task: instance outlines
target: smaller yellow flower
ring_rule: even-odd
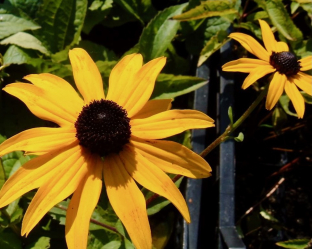
[[[283,42],[277,42],[268,24],[264,20],[259,20],[265,49],[253,38],[251,36],[241,33],[233,33],[228,36],[238,41],[245,49],[259,58],[257,59],[243,58],[229,62],[223,65],[222,70],[224,71],[250,73],[243,82],[242,88],[245,89],[262,77],[270,73],[274,73],[273,78],[270,83],[266,103],[266,109],[271,110],[275,105],[283,93],[284,90],[292,102],[299,118],[303,118],[305,108],[304,99],[297,87],[298,87],[308,94],[312,96],[312,76],[301,72],[312,69],[312,55],[299,60],[296,59],[295,55],[289,52],[289,49],[287,44]]]

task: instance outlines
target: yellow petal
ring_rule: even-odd
[[[41,89],[45,91],[45,98],[49,97],[50,100],[57,99],[58,103],[66,109],[69,115],[70,115],[74,118],[71,120],[76,120],[83,107],[83,101],[75,90],[68,82],[57,76],[50,74],[45,73],[41,74],[32,74],[23,78],[29,81],[33,84]]]
[[[266,101],[266,109],[271,110],[275,105],[279,99],[283,92],[285,84],[287,80],[287,77],[283,74],[278,73],[280,72],[276,72],[273,77],[272,81],[271,81],[269,86],[268,93]]]
[[[38,117],[42,119],[50,121],[55,123],[62,127],[73,127],[73,125],[76,120],[76,118],[71,115],[76,110],[71,110],[69,107],[64,105],[64,101],[60,100],[57,95],[53,97],[48,93],[44,90],[37,87],[31,84],[21,83],[14,83],[6,86],[3,90],[12,95],[18,98],[25,103],[31,112]]]
[[[85,104],[89,104],[91,101],[96,100],[105,99],[102,80],[101,75],[96,65],[92,59],[86,51],[80,48],[75,48],[69,51],[69,58],[72,66],[75,83],[79,91],[83,97]]]
[[[132,85],[135,80],[135,76],[136,74],[142,66],[143,58],[141,54],[132,54],[126,56],[120,60],[110,73],[109,80],[109,87],[107,95],[107,99],[115,102],[123,107],[125,104],[129,96],[128,87]]]
[[[256,81],[266,75],[275,71],[277,70],[270,65],[265,65],[263,66],[259,66],[257,67],[253,70],[250,73],[246,78],[243,83],[242,88],[242,89],[246,89],[247,88],[251,85]]]
[[[104,160],[103,175],[107,193],[110,202],[115,212],[124,225],[136,249],[143,249],[152,248],[152,243],[151,232],[147,216],[145,199],[143,195],[132,178],[125,169],[122,160],[116,155],[106,156]]]
[[[200,156],[184,146],[178,143],[170,141],[158,140],[145,140],[133,137],[132,136],[130,143],[134,145],[134,150],[136,151],[158,167],[162,170],[168,173],[177,174],[183,175],[192,178],[204,178],[210,176],[211,168],[209,164]]]
[[[289,47],[288,47],[287,43],[280,41],[281,42],[277,42],[276,48],[276,52],[285,52],[289,51]]]
[[[137,113],[142,109],[149,99],[154,89],[155,82],[157,77],[164,66],[166,62],[166,57],[161,57],[150,61],[143,66],[137,73],[134,80],[133,80],[131,85],[126,85],[125,89],[125,93],[122,100],[121,105],[126,109],[128,113],[128,117],[130,118]]]
[[[305,110],[305,105],[303,96],[301,94],[297,88],[295,84],[288,81],[286,81],[285,86],[285,91],[288,96],[292,102],[298,116],[298,118],[303,118],[303,117]]]
[[[41,219],[52,207],[66,198],[74,192],[88,172],[88,169],[86,161],[88,159],[88,155],[83,155],[83,150],[78,150],[62,163],[63,167],[55,174],[53,178],[43,184],[39,189],[32,200],[25,214],[22,224],[22,229],[21,234],[27,236],[29,233]],[[81,146],[76,146],[79,148]]]
[[[236,40],[248,51],[256,56],[262,60],[269,62],[269,59],[270,55],[255,39],[248,35],[241,33],[232,33],[228,36]]]
[[[298,72],[297,75],[290,77],[290,81],[294,83],[301,89],[308,94],[312,96],[312,76],[301,72]]]
[[[223,71],[236,72],[250,73],[252,71],[256,68],[260,66],[270,65],[268,63],[268,62],[261,60],[257,59],[241,58],[240,59],[232,61],[229,62],[223,65],[222,68]]]
[[[90,219],[93,212],[98,202],[100,195],[102,187],[102,163],[101,158],[93,155],[87,162],[88,166],[87,165],[88,171],[86,177],[81,181],[77,189],[74,193],[67,210],[65,230],[67,246],[70,249],[86,249],[87,247],[88,236]]]
[[[210,127],[214,127],[213,120],[205,114],[201,112],[194,110],[170,110],[163,112],[144,119],[136,119],[130,121],[132,135],[140,138],[155,139],[160,139],[175,135],[189,129],[197,129]]]
[[[29,153],[36,154],[37,151],[49,151],[63,147],[73,143],[73,142],[78,140],[75,136],[76,132],[76,128],[34,128],[22,132],[6,140],[0,144],[0,157],[13,151],[21,150]]]
[[[151,100],[147,102],[144,106],[136,115],[132,116],[132,119],[138,119],[145,118],[170,109],[171,107],[171,105],[172,99],[158,99],[156,100]]]
[[[277,52],[277,43],[274,36],[273,32],[272,32],[270,27],[265,21],[261,20],[259,20],[260,26],[261,28],[262,38],[267,51],[268,51],[269,54],[272,54],[272,51]]]
[[[44,155],[38,157],[31,160],[26,163],[15,172],[5,183],[2,188],[0,192],[0,208],[7,205],[27,192],[31,190],[39,187],[54,178],[57,173],[64,168],[67,168],[66,160],[79,150],[78,142],[71,145],[61,149],[57,149]]]
[[[190,223],[190,216],[188,208],[184,199],[181,193],[169,176],[164,173],[164,172],[151,162],[149,161],[143,156],[136,152],[128,144],[120,153],[120,157],[124,165],[130,176],[134,178],[139,184],[153,192],[158,194],[166,198],[174,204],[188,223]]]
[[[312,68],[312,56],[308,56],[299,60],[301,68],[300,67],[300,71],[304,71],[311,70]]]

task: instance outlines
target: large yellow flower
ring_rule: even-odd
[[[210,177],[211,168],[205,160],[185,147],[175,142],[159,140],[179,133],[188,129],[213,127],[213,120],[201,112],[193,110],[170,110],[171,100],[149,100],[153,90],[156,78],[165,64],[166,58],[160,57],[142,65],[142,57],[139,53],[126,56],[112,69],[109,80],[109,90],[105,98],[101,76],[95,64],[85,50],[76,48],[70,51],[69,55],[76,85],[83,98],[80,97],[71,85],[59,77],[49,74],[29,75],[24,78],[33,84],[17,83],[7,85],[3,90],[23,101],[34,115],[57,124],[59,128],[34,128],[20,133],[0,144],[0,156],[16,150],[22,150],[29,154],[41,155],[26,163],[5,183],[0,193],[0,207],[7,205],[28,191],[39,187],[26,212],[22,224],[22,235],[27,235],[47,212],[55,205],[72,194],[72,198],[68,207],[66,219],[66,240],[69,249],[86,248],[90,218],[99,198],[103,177],[110,203],[127,230],[136,248],[152,249],[151,233],[147,216],[145,199],[136,182],[150,190],[170,200],[182,214],[186,221],[190,222],[189,212],[185,200],[175,185],[165,172],[183,175],[194,178]]]
[[[299,118],[303,117],[305,109],[304,99],[297,87],[298,87],[308,94],[312,96],[312,76],[309,75],[302,72],[312,69],[312,55],[299,60],[290,52],[287,44],[283,42],[277,42],[268,24],[264,20],[259,20],[265,49],[253,38],[251,36],[241,33],[233,33],[228,36],[238,41],[245,49],[259,58],[257,59],[243,58],[229,62],[223,65],[222,70],[227,71],[249,73],[249,74],[243,83],[242,88],[245,89],[262,77],[270,73],[274,73],[273,79],[271,80],[266,101],[266,109],[271,110],[278,101],[284,90],[291,100]]]

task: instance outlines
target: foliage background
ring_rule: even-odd
[[[104,85],[106,89],[110,71],[123,55],[136,52],[142,53],[145,62],[163,55],[167,57],[167,64],[158,78],[152,98],[174,98],[173,106],[179,108],[192,108],[192,95],[188,94],[206,84],[207,80],[194,76],[197,67],[205,63],[210,63],[211,68],[210,83],[213,94],[217,91],[217,84],[221,65],[218,61],[219,49],[231,40],[227,37],[231,31],[236,30],[250,34],[261,40],[261,33],[257,19],[263,19],[273,26],[279,39],[288,43],[295,54],[301,58],[312,54],[311,24],[312,8],[310,0],[248,0],[244,1],[216,0],[212,1],[154,0],[3,0],[0,5],[0,51],[1,55],[0,88],[11,82],[22,81],[25,75],[36,73],[50,73],[60,76],[73,84],[72,70],[68,59],[68,50],[75,47],[81,47],[87,50],[98,66],[104,80]],[[22,217],[34,192],[29,193],[0,211],[0,248],[18,249],[23,248],[66,248],[64,237],[64,222],[68,199],[54,207],[27,238],[22,238],[19,234]],[[119,220],[115,215],[103,193],[99,204],[93,215],[90,227],[89,249],[133,248]],[[28,128],[55,125],[38,119],[31,114],[21,102],[1,91],[0,96],[0,132],[2,140]],[[148,207],[153,231],[153,241],[155,248],[173,247],[174,236],[178,236],[175,227],[177,216],[166,200],[159,198]],[[286,126],[291,126],[296,118],[287,96],[283,96],[280,103],[270,115],[265,120],[266,134],[270,132],[278,135]],[[31,158],[20,152],[14,152],[3,157],[0,166],[0,185],[24,163]],[[243,96],[246,101],[238,101],[236,112],[238,114],[248,107],[259,88],[261,82]],[[233,42],[233,57],[246,56],[246,51]],[[189,132],[175,139],[189,146],[190,142]],[[213,205],[206,212],[216,216],[217,199],[212,198]],[[215,220],[211,219],[206,225],[205,231],[213,231],[215,227]],[[242,236],[253,230],[250,222],[249,226],[242,227]],[[245,210],[250,203],[245,200],[238,210]],[[243,78],[239,73],[237,80],[238,90]],[[309,123],[311,113],[308,109],[306,115]],[[215,108],[210,115],[214,118],[217,114]],[[307,104],[311,104],[312,100],[305,96]],[[270,222],[275,222],[267,216],[263,219]],[[300,142],[297,136],[290,141]],[[143,190],[147,198],[152,194]],[[274,227],[275,231],[282,231],[281,227]],[[258,127],[259,120],[254,122],[254,127]],[[256,212],[257,220],[260,213],[263,209]],[[243,127],[244,131],[249,132],[248,127]],[[208,184],[213,185],[214,177]],[[210,237],[215,237],[213,232]]]

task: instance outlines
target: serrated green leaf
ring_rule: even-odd
[[[220,30],[216,35],[210,38],[210,39],[203,48],[200,53],[200,56],[197,65],[197,67],[201,66],[212,54],[218,50],[231,39],[227,38],[228,34],[226,31],[222,30]]]
[[[43,5],[38,11],[36,20],[40,24],[42,28],[35,32],[36,37],[53,53],[63,50],[67,47],[71,47],[78,43],[80,36],[87,9],[87,0],[45,0]]]
[[[10,3],[19,10],[22,11],[27,14],[28,17],[34,18],[36,13],[40,7],[40,6],[42,3],[42,1],[40,0],[9,0]]]
[[[28,245],[27,245],[25,249],[47,249],[51,247],[50,242],[51,238],[47,237],[42,236],[44,237],[39,237],[37,240],[32,243]]]
[[[19,64],[17,65],[26,64],[34,64],[34,65],[38,63],[40,59],[32,58],[32,56],[36,56],[35,55],[34,51],[31,51],[23,49],[14,45],[11,45],[6,51],[3,57],[4,64]]]
[[[180,14],[186,5],[187,4],[180,4],[182,5],[173,6],[166,9],[158,13],[151,21],[146,27],[143,31],[139,41],[139,48],[140,46],[139,52],[143,55],[144,61],[148,61],[163,55],[174,37],[180,25],[178,21],[174,20],[170,20],[171,17],[175,15]]]
[[[7,229],[6,231],[0,233],[0,248],[3,249],[22,249],[22,243],[21,238],[11,231]]]
[[[277,245],[284,248],[293,249],[305,249],[309,247],[309,244],[310,240],[308,239],[294,239],[296,240],[292,240],[277,242],[276,245]]]
[[[6,37],[21,31],[30,30],[35,30],[40,28],[40,26],[31,21],[21,18],[15,16],[10,14],[1,14],[0,17],[0,39],[2,39]]]
[[[182,75],[177,76],[170,74],[160,74],[157,79],[156,82],[154,90],[151,98],[156,99],[171,99],[176,97],[193,91],[208,83],[208,81],[204,79],[196,77],[190,76],[180,76]]]
[[[204,21],[198,29],[193,33],[186,37],[186,46],[189,52],[193,54],[199,54],[208,41],[214,36],[218,34],[219,31],[227,31],[230,26],[231,26],[232,22],[236,17],[235,15],[228,15],[230,16],[216,17],[212,17],[204,20]]]
[[[49,54],[49,52],[42,44],[37,38],[30,34],[23,32],[19,32],[15,34],[9,37],[8,37],[0,42],[1,45],[6,45],[11,44],[19,46],[23,48],[37,50],[44,54]]]
[[[214,16],[220,16],[237,13],[237,11],[234,7],[235,3],[235,0],[234,2],[226,0],[215,0],[213,1],[204,1],[200,3],[200,5],[193,8],[182,14],[174,16],[173,19],[181,21],[187,21],[194,20],[211,17]]]
[[[268,0],[263,2],[265,5],[265,9],[267,12],[272,23],[282,35],[286,38],[291,41],[295,41],[297,42],[302,40],[303,36],[300,30],[296,27],[288,13],[282,1],[280,0]]]

